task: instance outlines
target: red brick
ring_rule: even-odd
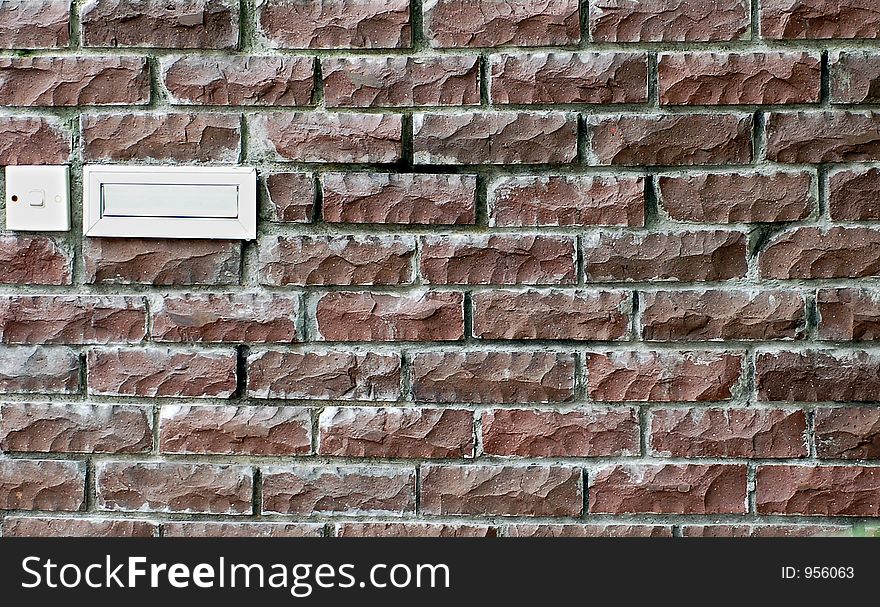
[[[624,339],[629,335],[630,315],[632,304],[631,294],[623,291],[586,291],[544,290],[530,289],[526,291],[497,290],[480,292],[472,294],[473,308],[473,333],[475,337],[486,339],[543,339],[612,340]]]
[[[476,465],[459,466],[453,465],[426,465],[422,467],[421,484],[421,508],[423,513],[430,515],[546,516],[550,517],[579,516],[583,510],[582,475],[580,469],[564,466],[534,464],[527,466]]]
[[[83,46],[218,49],[231,49],[237,47],[239,35],[239,4],[231,0],[177,0],[173,3],[144,3],[137,0],[103,0],[86,4],[81,13]]]
[[[533,409],[494,409],[482,412],[482,436],[483,452],[488,455],[515,457],[593,457],[637,455],[640,449],[638,412],[634,409],[625,407],[604,408],[592,407],[561,412]]]
[[[352,235],[348,236],[270,236],[260,241],[259,260],[260,283],[270,286],[297,285],[393,285],[410,283],[413,279],[413,257],[415,253],[415,243],[413,238],[405,236]]]
[[[474,448],[473,415],[471,411],[460,409],[408,408],[388,407],[326,407],[319,417],[319,454],[327,456],[385,458],[460,458],[473,456]]]
[[[0,165],[26,165],[65,164],[69,162],[71,155],[71,138],[69,133],[59,120],[55,118],[20,116],[0,117]]]
[[[426,283],[433,284],[459,284],[463,285],[494,284],[502,285],[515,284],[574,284],[576,278],[574,238],[568,237],[522,235],[462,235],[458,236],[426,236],[421,238],[420,272]]]
[[[163,64],[162,77],[174,103],[205,105],[267,106],[306,106],[311,104],[314,85],[314,60],[309,57],[271,57],[267,56],[213,57],[182,56],[172,58]]]
[[[694,282],[714,281],[745,277],[747,270],[747,239],[742,232],[715,230],[706,231],[656,232],[644,234],[624,233],[591,233],[582,237],[584,269],[588,281],[611,282],[627,282],[653,280]]]
[[[880,37],[880,9],[869,0],[843,0],[832,2],[821,0],[762,0],[760,11],[761,35],[767,39],[850,39],[867,38],[872,39]]]
[[[601,104],[624,103],[642,103],[648,100],[648,74],[647,55],[640,53],[588,53],[550,52],[550,53],[504,54],[493,56],[491,62],[491,101],[496,104],[571,104],[578,103]]]
[[[766,352],[756,354],[755,371],[759,399],[766,401],[791,401],[814,402],[830,401],[845,402],[853,401],[866,402],[876,401],[880,383],[880,356],[866,351],[842,352],[830,350],[808,350],[799,352]]]
[[[752,160],[752,116],[745,114],[676,114],[663,115],[587,116],[586,123],[588,135],[587,155],[588,165],[650,166],[654,165],[749,164]]]
[[[80,370],[79,357],[75,351],[66,347],[19,346],[0,348],[0,394],[18,393],[33,394],[73,394],[78,392]]]
[[[86,468],[84,463],[73,461],[59,461],[23,459],[0,460],[0,510],[76,511],[81,509],[85,503]]]
[[[843,170],[832,172],[829,176],[829,199],[828,203],[830,216],[833,220],[873,221],[880,220],[880,202],[876,194],[880,189],[880,168],[872,167],[866,168]]]
[[[0,48],[9,49],[58,48],[69,46],[70,12],[70,3],[53,0],[8,0],[0,5]]]
[[[59,343],[82,344],[103,344],[115,342],[126,342],[133,343],[142,341],[146,331],[146,310],[143,298],[116,296],[29,296],[0,296],[0,342],[11,344],[42,344]]]
[[[698,340],[751,340],[792,339],[804,336],[806,325],[805,303],[802,295],[794,291],[762,290],[687,290],[647,292],[641,295],[642,305],[641,319],[643,339],[653,341]]]
[[[85,272],[85,280],[90,283],[119,284],[144,284],[160,286],[207,285],[226,285],[238,283],[241,263],[241,243],[234,241],[179,239],[175,240],[123,238],[87,238],[82,241]]]
[[[33,517],[15,517],[11,516],[5,518],[2,523],[2,536],[7,537],[131,537],[145,538],[156,537],[158,533],[158,525],[152,522],[137,520],[97,518],[55,518]]]
[[[589,501],[591,513],[719,514],[746,514],[746,465],[698,465],[694,464],[678,465],[635,465],[615,465],[603,468],[590,478]]]
[[[845,408],[820,408],[815,411],[815,440],[818,458],[863,460],[880,460],[880,409],[873,407],[847,407]]]
[[[369,523],[348,522],[336,524],[334,536],[339,537],[496,537],[495,529],[486,525],[435,523],[413,523],[409,522],[391,523]]]
[[[177,350],[169,348],[105,348],[93,348],[87,353],[88,375],[88,389],[90,394],[115,396],[120,395],[150,397],[206,397],[229,398],[236,389],[236,359],[234,350]]]
[[[880,291],[865,289],[843,288],[839,289],[819,289],[817,296],[817,302],[819,317],[818,337],[825,340],[842,341],[871,340],[880,339]]]
[[[105,462],[98,464],[96,475],[97,507],[105,511],[122,511],[243,515],[252,513],[253,473],[251,467],[238,465],[192,464],[166,462]]]
[[[143,105],[150,101],[149,69],[145,58],[131,57],[39,57],[0,58],[0,104],[7,106],[65,106],[88,105]]]
[[[574,162],[578,158],[577,141],[578,122],[576,114],[557,112],[470,112],[465,113],[425,114],[418,113],[413,115],[413,152],[415,164],[562,164]]]
[[[403,294],[356,292],[334,292],[325,294],[317,301],[315,316],[317,324],[318,338],[330,341],[430,341],[459,340],[464,338],[464,312],[463,293],[419,291],[411,294]]]
[[[830,94],[831,102],[844,104],[855,103],[875,103],[880,102],[880,54],[867,52],[849,51],[830,51],[829,56],[830,84]]]
[[[768,114],[766,128],[767,140],[766,159],[772,161],[786,163],[833,163],[880,160],[880,112],[811,111],[807,112],[773,112]]]
[[[474,351],[470,352],[421,352],[414,355],[412,377],[415,401],[449,403],[496,403],[563,402],[573,398],[574,380],[574,360],[571,354],[548,352],[521,352]]]
[[[0,283],[7,284],[34,285],[46,284],[51,285],[70,285],[72,278],[72,257],[68,251],[54,239],[44,236],[0,235],[0,267],[4,268],[0,276]]]
[[[311,418],[308,410],[300,407],[252,406],[209,406],[164,405],[161,409],[159,442],[161,453],[263,456],[284,456],[310,454],[311,450]]]
[[[190,522],[169,522],[162,525],[163,537],[182,537],[191,538],[214,537],[236,537],[259,538],[288,537],[323,537],[323,525],[316,523],[273,523],[261,522],[257,523],[243,522]]]
[[[672,526],[659,525],[627,524],[560,524],[556,525],[542,524],[525,524],[506,525],[503,529],[505,537],[649,537],[672,537]]]
[[[262,210],[269,221],[296,223],[310,223],[313,217],[316,194],[316,185],[314,177],[307,173],[276,173],[266,177],[266,200]]]
[[[435,48],[516,46],[556,46],[576,44],[580,39],[580,22],[578,0],[426,0],[423,6],[426,36],[430,45]]]
[[[201,113],[128,113],[120,114],[89,114],[82,116],[83,158],[88,161],[126,162],[132,160],[166,162],[170,161],[235,163],[239,160],[241,145],[240,116],[231,114]]]
[[[820,99],[821,62],[819,54],[784,52],[734,53],[664,53],[659,56],[658,63],[660,103],[664,105],[727,105],[750,104],[799,104],[818,103]]]
[[[643,226],[645,221],[644,178],[627,176],[507,176],[494,181],[489,190],[489,227],[561,226],[604,225],[638,227]]]
[[[759,255],[758,264],[760,278],[793,279],[842,278],[854,278],[880,275],[880,231],[866,228],[834,227],[830,228],[804,227],[782,232],[773,237]]]
[[[657,42],[661,41],[680,42],[734,41],[746,37],[750,28],[750,8],[747,0],[736,0],[719,4],[714,0],[659,0],[643,3],[626,0],[597,0],[590,5],[590,31],[592,42]]]
[[[807,431],[806,414],[801,410],[761,409],[753,408],[730,409],[710,408],[690,408],[686,409],[654,409],[651,414],[650,442],[652,451],[655,455],[687,458],[711,457],[772,458],[806,457],[808,453],[805,439]]]
[[[297,297],[258,293],[231,293],[227,294],[188,294],[180,296],[169,295],[157,297],[151,300],[151,336],[154,341],[223,343],[236,342],[263,343],[299,341],[298,329],[299,301]]]
[[[591,353],[587,355],[587,388],[591,398],[600,401],[715,401],[728,400],[742,373],[742,355],[738,353],[710,352],[660,352],[622,351],[607,353]]]
[[[802,537],[837,536],[845,534],[849,528],[842,526],[820,525],[689,525],[681,528],[683,537],[762,537],[766,538],[789,537]]]
[[[302,353],[269,351],[252,354],[248,360],[248,395],[257,398],[319,399],[395,401],[400,395],[401,360],[398,355],[371,352],[365,353],[321,350]]]
[[[675,221],[717,223],[766,223],[801,220],[807,218],[817,206],[812,172],[804,171],[794,172],[754,173],[693,173],[685,175],[661,175],[658,180],[660,200],[664,211]]]
[[[411,40],[410,9],[409,0],[384,0],[380,2],[365,2],[358,0],[324,0],[320,2],[287,2],[283,0],[270,0],[259,7],[258,12],[260,24],[271,45],[278,48],[353,49],[402,48],[409,47]]]
[[[450,175],[371,173],[325,173],[323,177],[323,204],[322,208],[324,221],[332,223],[379,224],[475,224],[476,175]]]
[[[153,427],[152,412],[149,407],[137,405],[105,404],[5,403],[0,406],[0,451],[12,452],[57,453],[146,453],[153,447]]]
[[[379,57],[331,58],[323,59],[321,64],[324,84],[324,99],[327,107],[397,107],[420,106],[455,106],[480,105],[479,65],[477,57],[457,56],[437,57]]]
[[[803,466],[763,465],[758,467],[756,482],[756,507],[759,514],[847,516],[877,517],[880,512],[880,469],[856,466]]]
[[[401,115],[383,114],[328,113],[305,112],[274,112],[248,116],[250,133],[262,155],[278,161],[349,163],[391,163],[402,159],[402,119]]]
[[[410,468],[361,467],[348,466],[344,467],[309,467],[271,468],[263,470],[262,511],[267,513],[307,515],[317,513],[334,513],[354,515],[401,515],[415,512],[415,470]]]

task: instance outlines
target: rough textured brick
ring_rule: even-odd
[[[161,409],[159,442],[162,453],[270,456],[303,455],[311,453],[311,423],[309,410],[298,407],[237,406],[201,406],[165,405]]]
[[[111,511],[125,511],[239,515],[252,513],[253,473],[251,467],[238,465],[192,464],[164,462],[160,463],[106,462],[98,464],[96,476],[97,505],[100,510]]]
[[[318,338],[330,341],[431,341],[458,340],[464,337],[464,299],[462,293],[420,291],[405,295],[361,292],[334,292],[323,295],[317,302],[315,315],[317,323]]]
[[[317,189],[314,177],[307,173],[276,173],[266,176],[265,181],[265,198],[261,210],[267,220],[288,223],[311,223],[313,216]]]
[[[233,163],[239,160],[241,138],[240,119],[238,115],[222,114],[169,113],[165,114],[145,113],[126,113],[122,114],[91,114],[82,116],[82,127],[84,144],[83,153],[85,160],[92,161],[125,162],[134,160],[162,162],[210,162]]]
[[[69,161],[71,154],[71,140],[70,135],[57,118],[51,118],[20,116],[0,117],[0,165],[25,165],[64,164]]]
[[[181,537],[190,538],[213,537],[237,537],[260,538],[285,537],[321,537],[323,533],[323,525],[316,523],[270,523],[262,522],[258,523],[240,522],[229,523],[217,522],[190,522],[169,522],[162,525],[163,537]]]
[[[672,527],[660,525],[600,524],[561,524],[557,525],[545,524],[515,524],[504,526],[503,531],[505,537],[644,537],[672,537]]]
[[[717,401],[730,399],[733,388],[741,377],[742,358],[740,354],[705,352],[625,352],[591,353],[587,355],[587,388],[591,399],[602,401]]]
[[[276,112],[249,117],[251,134],[265,150],[266,155],[282,161],[315,162],[390,163],[402,158],[402,120],[400,115],[381,114],[327,113],[301,112],[282,113]]]
[[[413,116],[413,151],[415,164],[562,164],[574,162],[578,156],[577,143],[577,118],[575,114],[558,112],[473,112],[466,113],[424,114],[418,113]]]
[[[394,401],[400,394],[401,361],[398,355],[344,351],[312,351],[304,353],[267,351],[251,355],[248,360],[248,395],[257,398],[321,399]]]
[[[816,297],[819,316],[818,338],[826,340],[845,341],[870,340],[880,339],[880,292],[868,289],[840,288],[842,289],[820,289]]]
[[[151,299],[151,338],[156,341],[181,342],[249,342],[254,343],[293,342],[298,340],[297,326],[299,311],[299,301],[298,297],[257,293],[233,293],[229,294],[188,294],[181,296],[164,296]]]
[[[647,292],[641,296],[642,306],[641,318],[643,339],[656,341],[673,340],[750,340],[793,339],[803,336],[806,328],[806,315],[804,297],[797,292],[773,290],[735,290],[688,290]]]
[[[844,535],[849,529],[843,526],[821,525],[692,525],[682,527],[682,537],[762,537],[766,538],[789,537],[810,537]]]
[[[640,465],[614,465],[603,468],[590,478],[589,499],[591,513],[720,514],[744,514],[746,510],[746,465],[698,465],[694,464],[678,465]]]
[[[695,42],[737,40],[746,37],[750,29],[750,8],[747,0],[736,0],[721,3],[716,0],[652,0],[648,2],[632,2],[628,0],[598,0],[590,4],[590,29],[591,39],[596,42],[637,42],[680,41]]]
[[[426,465],[422,467],[421,484],[421,511],[429,515],[546,516],[550,517],[579,516],[583,510],[582,475],[580,470],[572,467],[549,465],[510,466],[490,465],[447,466],[443,465]]]
[[[471,411],[460,409],[405,408],[391,407],[326,407],[319,417],[319,454],[329,456],[381,458],[459,458],[472,456],[474,449],[473,416]]]
[[[880,160],[880,113],[874,112],[813,111],[801,112],[769,113],[767,120],[767,145],[766,156],[768,160],[786,163],[832,163]]]
[[[647,56],[643,53],[586,53],[550,52],[552,53],[506,54],[494,55],[491,60],[491,102],[498,104],[562,104],[585,103],[603,104],[620,103],[642,103],[648,100],[648,75]]]
[[[795,279],[852,278],[880,275],[880,231],[866,228],[856,228],[834,227],[830,228],[804,227],[783,232],[772,238],[760,254],[758,266],[761,278]]]
[[[688,458],[711,457],[771,458],[789,458],[806,457],[808,453],[806,442],[807,423],[805,411],[794,410],[744,408],[740,409],[700,408],[685,409],[656,409],[651,412],[650,443],[653,454],[664,456]]]
[[[413,278],[412,259],[415,253],[415,240],[405,236],[346,236],[278,236],[266,237],[260,241],[259,259],[260,279],[262,284],[271,286],[292,285],[393,285],[410,283]]]
[[[752,116],[743,114],[677,114],[673,115],[653,115],[589,116],[586,120],[588,135],[587,156],[590,165],[624,165],[628,166],[651,165],[748,164],[752,159]]]
[[[773,466],[767,465],[758,467],[756,482],[756,505],[758,514],[791,514],[837,516],[880,516],[880,468],[832,466]]]
[[[0,104],[11,106],[58,106],[147,104],[150,99],[149,71],[146,59],[135,57],[23,57],[0,59]]]
[[[0,510],[26,510],[71,511],[80,510],[85,502],[85,464],[81,462],[15,459],[17,460],[0,460]]]
[[[4,235],[0,234],[0,267],[4,268],[0,276],[0,283],[26,285],[70,285],[72,277],[72,259],[66,249],[53,239],[45,236]]]
[[[830,51],[829,56],[830,84],[830,98],[833,103],[880,103],[880,54],[875,53],[852,51]]]
[[[409,174],[377,173],[325,173],[323,177],[323,220],[331,223],[382,224],[475,224],[476,211],[475,206],[477,184],[475,175]]]
[[[645,181],[643,177],[623,176],[509,176],[494,180],[489,189],[489,227],[560,226],[604,225],[638,227],[645,225]]]
[[[486,525],[471,525],[440,523],[368,523],[346,522],[347,523],[336,523],[334,536],[339,537],[496,537],[495,529]]]
[[[5,403],[0,406],[0,451],[14,452],[65,453],[145,453],[153,447],[152,427],[152,412],[148,406],[112,404]]]
[[[143,298],[137,297],[109,296],[22,296],[0,296],[0,342],[11,344],[36,344],[59,343],[82,344],[104,344],[114,342],[141,342],[146,335],[146,311]]]
[[[873,407],[861,407],[857,408],[821,408],[815,412],[815,437],[817,456],[821,458],[864,460],[880,460],[880,410]]]
[[[152,397],[206,397],[227,398],[236,390],[236,362],[234,350],[177,350],[169,348],[105,348],[90,349],[87,355],[89,393],[97,395],[122,395]]]
[[[706,231],[658,232],[643,234],[621,233],[594,233],[583,235],[581,243],[586,277],[589,281],[624,282],[651,280],[698,282],[722,280],[744,277],[747,270],[747,244],[745,235],[740,232],[709,230]]]
[[[344,467],[277,467],[263,470],[262,510],[266,513],[291,514],[303,515],[332,512],[346,514],[401,515],[414,512],[416,507],[415,490],[415,470],[410,468],[359,467],[348,466]]]
[[[9,49],[57,48],[69,46],[70,3],[56,0],[6,0],[0,4],[0,48]]]
[[[401,48],[409,46],[411,41],[410,12],[409,0],[384,0],[380,2],[364,2],[360,0],[324,0],[320,2],[307,2],[284,0],[270,0],[259,7],[259,18],[260,24],[271,45],[282,48],[332,48],[346,49]]]
[[[880,168],[849,169],[832,172],[829,177],[829,212],[832,219],[837,220],[873,221],[880,220],[880,201],[876,195],[880,188]]]
[[[163,64],[162,76],[165,85],[175,103],[209,105],[279,106],[305,106],[311,104],[314,85],[314,59],[307,57],[270,57],[266,56],[216,57],[180,56],[170,59]]]
[[[233,241],[182,239],[175,240],[100,238],[87,238],[82,241],[86,281],[90,283],[133,284],[144,284],[160,286],[183,285],[224,285],[237,283],[241,264],[241,243]]]
[[[476,352],[420,352],[413,356],[413,392],[416,400],[429,402],[500,403],[539,402],[562,402],[572,398],[574,383],[574,359],[570,354],[547,352]]]
[[[472,294],[473,308],[473,335],[485,339],[547,339],[612,340],[623,339],[628,337],[632,304],[630,293],[621,291],[545,290],[530,289],[526,291],[492,290]]]
[[[754,173],[690,173],[686,175],[661,175],[657,181],[663,211],[674,220],[686,222],[731,223],[766,223],[801,220],[807,218],[817,205],[813,174],[806,171],[792,172]]]
[[[503,235],[477,236],[426,236],[421,239],[420,273],[428,284],[574,284],[576,276],[574,241],[571,237]]]
[[[832,350],[809,350],[800,352],[766,352],[756,354],[756,380],[759,399],[767,401],[799,401],[810,402],[833,401],[876,401],[880,383],[880,356],[865,351],[847,352],[836,352]]]
[[[128,537],[149,538],[158,536],[158,525],[149,521],[97,518],[54,518],[32,517],[6,517],[2,524],[2,536],[7,537]]]
[[[635,409],[623,407],[605,408],[591,407],[562,412],[531,409],[494,409],[483,412],[481,425],[483,452],[488,455],[515,457],[591,457],[635,455],[639,453],[639,428],[638,415]]]
[[[18,393],[37,394],[72,394],[78,391],[80,370],[79,359],[75,351],[66,347],[17,346],[0,348],[0,394]]]
[[[839,0],[831,2],[824,0],[762,0],[760,12],[761,36],[768,39],[827,39],[836,38],[847,39],[880,37],[880,8],[871,0]]]
[[[580,39],[578,0],[425,0],[423,6],[426,36],[430,45],[435,48],[562,45],[576,44]]]
[[[478,58],[473,56],[447,56],[443,57],[385,57],[331,58],[323,59],[321,65],[324,84],[324,100],[327,107],[396,107],[419,106],[455,106],[478,105],[480,101],[479,66]]]
[[[163,2],[152,2],[146,3],[135,0],[91,0],[82,8],[82,33],[84,46],[109,47],[129,47],[231,49],[238,44],[239,4],[231,0],[177,0],[173,3]]]
[[[819,54],[775,52],[745,53],[688,53],[661,53],[658,62],[660,104],[668,105],[793,104],[819,103],[820,98],[821,62]]]

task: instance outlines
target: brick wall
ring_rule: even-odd
[[[69,163],[73,168],[74,229],[68,234],[0,233],[0,503],[3,535],[258,535],[809,534],[869,523],[880,513],[880,353],[872,343],[880,334],[880,11],[876,0],[475,0],[73,0],[1,0],[0,16],[0,164]],[[81,238],[81,166],[101,163],[240,164],[257,167],[261,183],[259,240],[247,242]]]

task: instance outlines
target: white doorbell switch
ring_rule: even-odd
[[[70,227],[69,196],[69,167],[65,165],[56,166],[7,166],[5,173],[6,211],[6,229],[14,231],[68,231]]]

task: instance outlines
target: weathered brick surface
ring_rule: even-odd
[[[0,235],[0,263],[4,269],[0,276],[0,283],[5,284],[32,285],[70,285],[72,278],[72,261],[71,256],[64,246],[54,239],[44,236]]]
[[[16,116],[0,117],[0,165],[66,164],[69,160],[71,155],[71,137],[60,121],[53,118]]]
[[[650,2],[636,3],[625,0],[598,0],[591,5],[590,34],[594,42],[642,42],[675,41],[696,42],[737,40],[745,37],[749,30],[749,4],[747,0],[734,0],[720,5],[713,0],[658,0]]]
[[[803,524],[805,525],[698,525],[682,527],[682,537],[761,537],[765,538],[790,537],[822,537],[845,536],[849,530],[846,526],[816,525]]]
[[[80,462],[25,459],[0,460],[0,510],[35,510],[58,511],[78,511],[85,504],[85,465]]]
[[[759,514],[849,516],[878,516],[880,512],[880,502],[877,498],[880,487],[880,468],[832,466],[800,466],[766,465],[758,468],[756,479],[756,507]]]
[[[314,178],[310,173],[274,173],[265,177],[265,202],[261,210],[264,217],[270,221],[288,223],[308,223],[312,221],[317,190]]]
[[[857,169],[846,169],[833,172],[829,177],[829,214],[833,220],[873,221],[880,220],[880,205],[875,194],[880,186],[880,168],[861,168]]]
[[[137,343],[144,339],[146,332],[146,310],[143,298],[115,296],[0,296],[0,342],[10,344],[103,344],[117,342]]]
[[[768,160],[785,163],[833,163],[880,160],[880,113],[868,111],[852,111],[842,112],[798,111],[800,112],[770,113],[767,120],[767,146],[766,155]]]
[[[862,351],[807,350],[799,352],[766,352],[757,354],[755,363],[758,395],[761,400],[772,401],[801,401],[810,402],[833,401],[877,401],[877,390],[880,386],[880,356],[872,352]]]
[[[54,0],[8,0],[0,4],[0,48],[11,49],[58,48],[69,46],[70,11],[70,3]]]
[[[819,458],[865,460],[880,460],[880,411],[870,407],[860,407],[858,408],[823,408],[816,411],[815,418],[815,435],[817,454]]]
[[[880,339],[880,292],[870,289],[845,289],[820,289],[817,295],[817,306],[820,319],[818,335],[820,339],[838,341],[865,341]]]
[[[880,102],[880,54],[868,52],[849,52],[835,51],[829,53],[830,71],[830,96],[833,103],[875,103]]]
[[[672,526],[654,525],[600,524],[514,524],[504,526],[504,537],[511,537],[664,537],[672,537]]]
[[[762,37],[769,39],[828,39],[835,38],[850,39],[865,38],[870,39],[880,37],[880,9],[871,2],[862,0],[845,0],[838,2],[827,2],[823,0],[767,0],[761,4],[760,20]]]
[[[484,525],[449,524],[445,523],[336,523],[334,533],[335,537],[494,537],[498,534],[494,528]]]
[[[804,227],[782,232],[772,238],[760,254],[758,261],[761,278],[794,279],[843,278],[856,278],[880,275],[880,230],[858,227],[834,227],[830,228]]]
[[[260,538],[285,537],[321,537],[323,533],[323,525],[312,523],[268,523],[264,522],[256,523],[238,522],[234,523],[216,522],[190,522],[170,522],[162,524],[163,537],[181,537],[185,538],[212,537],[237,537]]]
[[[18,517],[11,516],[5,518],[2,523],[2,536],[7,537],[139,537],[143,538],[154,537],[158,536],[158,525],[149,521],[137,520],[97,518],[64,518]]]
[[[80,383],[80,361],[75,351],[67,347],[15,346],[0,348],[0,394],[20,393],[27,394],[72,394],[78,391]]]

